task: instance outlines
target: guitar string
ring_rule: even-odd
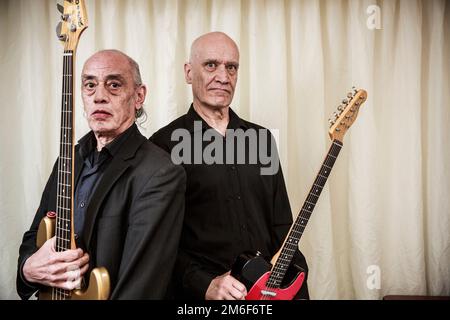
[[[281,273],[285,272],[289,264],[284,267],[280,264],[277,263],[274,267],[272,274],[274,275],[268,279],[269,287],[277,286],[277,282],[281,282],[284,276],[280,277],[277,273]],[[299,224],[298,222],[301,220],[308,220],[311,215],[313,207],[308,214],[303,207],[300,212],[299,216],[296,220],[293,227],[293,231],[291,231],[290,236],[294,231],[302,234],[306,225]],[[333,142],[333,143],[323,163],[319,172],[322,176],[322,171],[324,168],[323,164],[326,164],[329,168],[335,163],[329,155],[332,155],[336,154],[336,146],[341,147]],[[295,246],[298,242],[293,243],[288,243],[284,249],[280,254],[285,255],[291,255],[290,253],[286,253],[287,249],[293,252],[297,251]],[[319,191],[318,195],[312,192],[313,188],[312,188],[308,195],[306,201],[310,202],[318,200]],[[314,183],[319,182],[322,186],[320,192],[322,189],[326,182],[326,179],[318,175]],[[313,200],[310,196],[314,194],[317,198],[317,199]],[[334,163],[329,163],[329,161],[333,162]]]
[[[334,140],[319,171],[320,176],[317,176],[314,184],[319,183],[320,189],[316,189],[316,194],[312,192],[314,188],[311,189],[307,196],[306,201],[314,203],[310,200],[317,201],[330,173],[336,158],[342,146],[341,144],[337,144]],[[283,266],[278,260],[266,283],[266,289],[274,289],[279,287],[290,263]],[[308,221],[312,213],[313,207],[309,213],[302,208],[289,235],[289,237],[295,232],[300,233],[300,238],[306,226],[304,223],[305,220]],[[295,252],[298,245],[298,241],[294,241],[293,243],[287,243],[280,254],[282,259],[283,255],[287,257],[291,254],[291,258],[285,261],[291,261],[293,254],[285,252],[288,250]],[[324,164],[330,168],[327,175],[323,175],[324,171]],[[317,197],[316,200],[311,199],[313,194]],[[302,221],[302,224],[297,222]]]
[[[272,272],[268,279],[266,283],[266,287],[270,289],[274,289],[279,287],[287,269],[290,263],[284,265],[278,261],[277,261]],[[303,210],[303,207],[298,216],[291,231],[289,237],[295,232],[299,232],[301,237],[305,227],[304,221],[309,219],[314,208],[310,209],[310,214]],[[292,253],[296,251],[298,240],[293,243],[287,243],[280,254],[283,260],[283,255],[287,256],[291,255],[291,258],[285,261],[291,261],[293,254],[285,252],[289,249]],[[335,145],[334,141],[319,171],[319,174],[323,175],[324,165],[325,164],[331,168],[334,163],[332,164],[328,162],[332,159],[329,155],[335,154]],[[324,178],[318,175],[314,183],[319,182],[322,187],[320,190],[321,192],[323,187],[326,182],[326,178]],[[312,198],[311,197],[313,188],[311,188],[310,192],[307,197],[306,201],[311,202]],[[315,194],[317,197],[316,202],[319,195]],[[302,224],[297,222],[302,221]],[[328,173],[327,178],[330,173],[329,171]],[[318,194],[320,195],[320,191]]]
[[[70,67],[71,63],[71,57],[67,55],[69,42],[68,44],[67,37],[64,45],[63,66],[63,81],[62,88],[63,92],[62,103],[61,126],[62,126],[60,134],[60,151],[58,179],[58,193],[60,196],[57,200],[58,208],[57,220],[57,246],[56,251],[64,250],[68,249],[66,241],[62,241],[66,239],[71,226],[68,227],[67,218],[67,214],[65,210],[70,199],[71,189],[69,193],[69,199],[66,199],[67,195],[64,191],[66,186],[70,185],[67,180],[69,178],[67,172],[72,172],[67,169],[67,159],[70,158],[70,154],[68,154],[68,150],[71,145],[66,138],[71,135],[68,134],[69,122],[67,108],[71,106],[67,98],[70,94],[70,79],[67,78],[71,73]],[[52,290],[52,299],[61,300],[66,299],[66,290],[57,287],[56,290]],[[65,229],[61,227],[65,225]]]
[[[294,224],[291,234],[295,232],[299,233],[301,237],[306,226],[305,221],[309,220],[310,217],[322,190],[330,173],[330,170],[328,170],[328,174],[324,173],[327,171],[324,166],[325,165],[331,168],[334,164],[335,156],[339,151],[341,147],[337,144],[333,143],[319,171],[319,174],[314,182],[316,187],[320,187],[320,191],[318,188],[314,193],[314,187],[312,187],[307,197],[307,202],[313,203],[313,208],[310,204],[308,211],[303,207],[299,215]],[[292,257],[288,261],[292,259],[293,254],[298,247],[298,240],[292,243],[288,243],[287,250],[284,250],[284,254]],[[284,273],[282,276],[276,275],[272,279],[275,285],[279,285],[284,277]],[[280,273],[285,272],[289,264],[285,264],[284,267],[280,264],[277,270]],[[286,252],[288,249],[292,253]],[[315,199],[312,197],[314,195]]]

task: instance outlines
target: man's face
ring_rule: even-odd
[[[141,107],[145,99],[145,86],[140,86],[136,87],[134,81],[132,69],[131,65],[125,57],[117,53],[106,52],[102,52],[94,55],[85,63],[82,74],[82,95],[85,111],[89,126],[93,130],[96,135],[105,136],[116,137],[130,127],[134,121],[136,109]]]
[[[211,36],[203,39],[193,46],[192,52],[191,61],[185,65],[185,76],[187,83],[191,84],[194,98],[194,104],[213,109],[218,109],[230,106],[233,97],[237,80],[239,63],[239,53],[235,44],[228,38],[220,36]]]

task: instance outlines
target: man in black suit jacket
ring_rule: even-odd
[[[57,165],[56,163],[45,188],[40,205],[30,229],[24,235],[20,250],[17,279],[17,291],[23,299],[28,298],[43,286],[48,286],[72,290],[87,271],[97,266],[107,267],[111,282],[111,299],[159,299],[164,297],[174,264],[184,215],[184,196],[186,180],[184,169],[173,164],[168,154],[146,139],[139,131],[134,121],[144,113],[142,107],[146,94],[146,87],[142,84],[138,64],[122,52],[114,50],[104,50],[95,54],[86,61],[82,75],[82,94],[85,113],[91,131],[80,140],[76,148],[75,164],[74,229],[79,249],[56,252],[54,237],[38,249],[36,243],[38,225],[47,212],[56,211]],[[77,277],[72,274],[75,267],[79,272]]]

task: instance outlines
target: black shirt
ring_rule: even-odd
[[[78,156],[83,159],[83,166],[76,185],[74,209],[74,220],[75,234],[78,235],[82,232],[84,224],[85,213],[91,196],[94,192],[96,187],[109,163],[133,130],[137,130],[135,123],[112,141],[103,147],[99,153],[96,149],[97,143],[94,133],[91,131],[79,140],[79,152]]]
[[[196,112],[191,105],[187,114],[177,119],[154,134],[150,140],[172,154],[172,161],[177,162],[177,154],[185,160],[183,164],[187,177],[185,216],[175,274],[175,291],[183,290],[184,297],[204,299],[206,291],[212,279],[217,276],[229,271],[236,257],[244,251],[259,251],[269,260],[279,250],[292,223],[292,215],[281,167],[273,175],[261,175],[263,164],[250,161],[250,145],[245,143],[245,163],[237,162],[236,143],[234,145],[234,161],[225,161],[229,150],[223,147],[223,161],[216,163],[207,162],[199,153],[208,154],[207,146],[221,139],[224,147],[230,142],[230,135],[222,136],[209,126]],[[263,131],[271,137],[268,130],[257,125],[240,119],[230,108],[228,129],[240,129],[246,133],[251,131],[258,132]],[[190,136],[191,156],[179,151],[181,136],[185,137]],[[202,149],[196,148],[193,144],[208,130],[213,137],[202,142]],[[299,251],[295,262],[307,270],[306,261]],[[307,290],[305,282],[303,296],[307,299]],[[258,144],[261,138],[257,134]],[[198,159],[202,159],[202,163],[198,164]],[[172,142],[172,134],[176,138]]]

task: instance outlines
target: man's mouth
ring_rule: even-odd
[[[111,116],[113,115],[109,112],[105,110],[101,109],[97,109],[92,113],[92,117],[94,117],[96,119],[104,119]]]
[[[224,88],[210,88],[209,91],[220,92],[230,94],[230,91]]]

